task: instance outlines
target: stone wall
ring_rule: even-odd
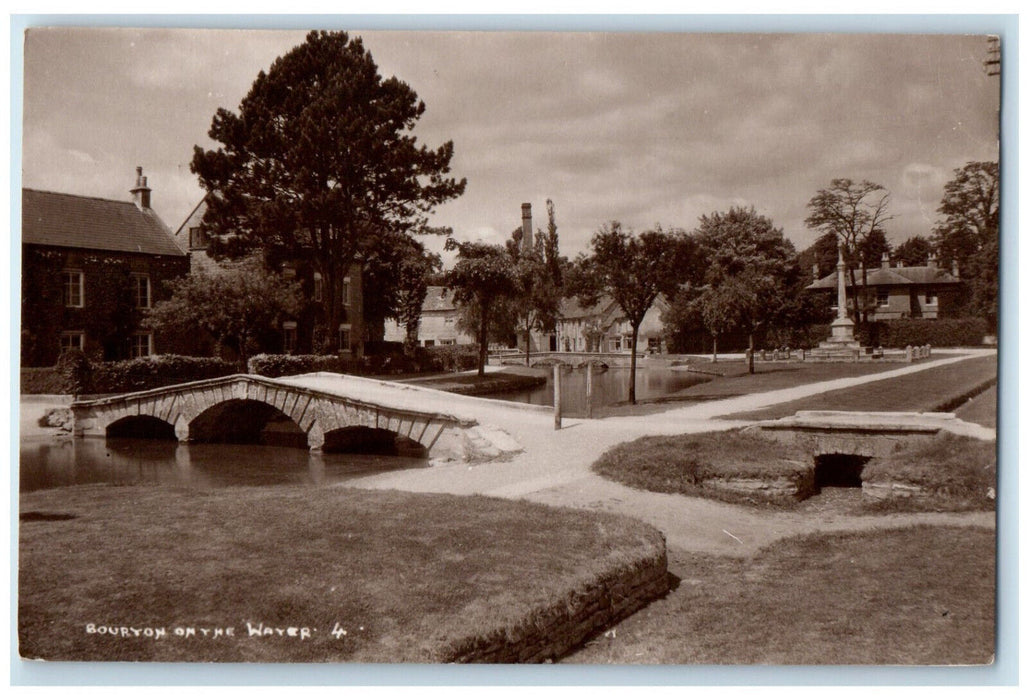
[[[487,637],[460,640],[453,645],[451,654],[443,661],[453,663],[541,663],[561,657],[604,629],[618,622],[668,591],[669,586],[666,551],[663,542],[658,552],[615,571],[594,582],[574,598],[571,604],[564,600],[551,608],[530,612],[525,624],[513,631],[499,631]]]

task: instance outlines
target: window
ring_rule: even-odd
[[[189,227],[189,246],[193,249],[206,248],[208,240],[203,228],[198,226],[198,227]]]
[[[456,344],[456,340],[454,339],[441,339],[440,341],[440,345],[443,346],[451,346]]]
[[[321,273],[315,272],[313,278],[313,300],[320,303],[323,299],[323,291],[324,287]]]
[[[424,342],[424,347],[431,347],[435,346],[435,340],[433,339],[426,339]]]
[[[151,333],[136,333],[132,335],[131,358],[145,357],[152,354],[153,345]]]
[[[297,336],[297,326],[296,322],[288,321],[283,323],[283,351],[288,354],[292,354],[296,350]]]
[[[926,290],[925,299],[925,303],[928,305],[937,304],[937,296],[934,290]]]
[[[351,328],[350,324],[341,324],[339,327],[339,352],[349,352],[351,349]]]
[[[81,271],[71,271],[67,270],[62,272],[63,302],[66,307],[82,308],[84,304],[83,275]]]
[[[60,346],[61,352],[73,349],[84,350],[84,332],[80,331],[65,331],[61,333]]]
[[[150,290],[150,280],[148,275],[142,274],[132,274],[132,290],[134,302],[136,308],[146,309],[151,307]]]
[[[882,307],[889,306],[889,293],[888,289],[882,288],[877,288],[876,295],[876,302],[877,306]]]
[[[349,306],[351,302],[350,297],[350,278],[346,276],[343,280],[342,297],[344,306]]]

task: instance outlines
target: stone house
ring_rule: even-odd
[[[311,354],[314,350],[314,336],[317,325],[321,322],[324,293],[321,275],[308,264],[284,264],[280,272],[288,279],[299,279],[307,303],[297,317],[283,321],[279,337],[273,341],[273,350],[289,354]],[[365,343],[370,340],[364,319],[363,275],[360,262],[353,264],[344,280],[343,299],[343,318],[336,332],[336,351],[358,357],[364,354]],[[197,204],[173,235],[179,246],[188,251],[190,271],[194,273],[216,273],[220,264],[208,254],[210,239],[203,222],[207,207],[206,196]]]
[[[53,366],[62,350],[76,348],[96,360],[118,360],[160,353],[180,351],[180,339],[143,329],[142,324],[146,312],[154,303],[168,297],[164,282],[187,274],[189,263],[186,252],[177,245],[171,233],[151,207],[151,192],[141,168],[137,168],[135,187],[131,189],[132,201],[119,201],[24,188],[22,194],[21,365],[28,367]]]
[[[935,259],[930,257],[926,266],[892,266],[888,254],[884,254],[881,267],[868,269],[866,275],[861,269],[855,270],[856,287],[851,285],[849,271],[846,276],[848,307],[856,292],[862,300],[870,321],[915,318],[935,319],[948,316],[964,289],[964,285],[959,276],[956,266],[949,271],[937,267]],[[837,290],[837,272],[818,279],[806,289],[814,292],[833,295],[834,301]]]
[[[472,344],[476,342],[474,337],[465,331],[457,329],[460,312],[453,298],[452,292],[441,286],[429,286],[423,304],[418,336],[418,345],[426,347],[438,345],[455,345]],[[391,342],[403,342],[406,335],[405,327],[390,319],[385,326],[385,340]]]
[[[565,352],[629,352],[631,347],[631,326],[614,298],[604,295],[594,306],[582,307],[575,298],[562,299],[557,326],[557,350]],[[637,351],[659,353],[665,351],[664,330],[661,314],[668,310],[668,302],[660,295],[645,315],[639,329]]]

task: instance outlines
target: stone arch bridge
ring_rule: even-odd
[[[412,401],[400,385],[328,373],[276,379],[241,374],[72,403],[75,436],[108,436],[129,425],[152,424],[183,442],[205,439],[200,433],[206,426],[244,421],[249,413],[293,423],[292,430],[306,435],[306,444],[313,451],[330,450],[342,435],[356,431],[387,433],[419,445],[430,458],[476,461],[522,450],[505,433],[479,425],[477,421],[424,408],[431,400]],[[227,406],[239,409],[235,414],[219,415]]]

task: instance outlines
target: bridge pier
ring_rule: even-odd
[[[184,416],[180,414],[176,419],[174,425],[174,431],[176,437],[180,443],[188,443],[190,440],[190,434],[189,423]]]
[[[307,443],[311,452],[320,453],[325,443],[325,434],[317,422],[313,422],[307,432]]]

